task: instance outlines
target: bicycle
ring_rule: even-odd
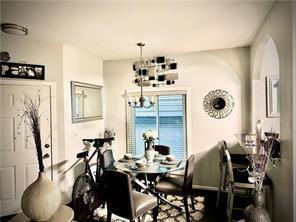
[[[92,216],[94,210],[100,206],[104,202],[103,199],[101,178],[102,170],[101,162],[102,150],[104,143],[108,142],[111,146],[112,141],[115,138],[113,137],[109,138],[84,139],[83,138],[83,142],[93,143],[93,147],[95,147],[95,150],[88,159],[88,151],[81,152],[77,154],[77,158],[82,159],[82,157],[85,164],[85,168],[84,172],[77,177],[74,184],[73,188],[72,197],[73,208],[75,215],[76,220],[85,220]],[[90,162],[97,153],[96,169],[95,176],[91,170]]]

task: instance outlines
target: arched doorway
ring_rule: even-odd
[[[273,40],[270,36],[265,36],[260,42],[257,47],[254,60],[254,64],[252,68],[252,79],[251,83],[252,93],[251,97],[252,103],[252,109],[251,124],[253,129],[256,122],[259,118],[264,119],[264,130],[280,133],[280,121],[279,110],[280,104],[279,97],[280,99],[279,91],[280,84],[279,77],[280,77],[279,72],[280,69],[279,64],[279,58],[277,49],[275,44]]]

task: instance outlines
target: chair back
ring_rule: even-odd
[[[156,151],[160,152],[159,153],[159,154],[164,155],[169,155],[170,153],[170,148],[169,146],[161,145],[154,145],[155,152]]]
[[[270,138],[272,139],[268,139],[270,140],[272,144],[272,148],[271,153],[272,158],[279,158],[281,157],[280,148],[280,140],[278,139]],[[268,144],[267,142],[266,144]]]
[[[113,156],[113,151],[110,149],[108,149],[104,151],[101,157],[101,162],[103,171],[107,170],[108,169],[114,169],[114,166],[115,160]]]
[[[185,194],[189,193],[192,189],[192,184],[194,168],[194,155],[191,155],[186,162],[184,178],[183,188],[182,189]]]
[[[111,170],[106,170],[103,175],[104,175],[103,179],[105,195],[106,195],[107,207],[108,211],[109,211],[117,215],[131,220],[131,219],[135,218],[135,213],[134,204],[132,196],[132,189],[131,180],[128,174],[127,174],[123,172]]]
[[[225,151],[228,150],[227,147],[226,141],[222,140],[218,142],[219,150],[220,164],[221,164],[223,163],[225,159],[224,160],[225,155]]]
[[[229,151],[227,149],[224,151],[226,158],[227,162],[227,166],[228,178],[230,183],[234,183],[234,178],[233,169],[232,165],[231,158]]]

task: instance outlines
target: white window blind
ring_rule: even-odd
[[[159,140],[154,141],[157,144],[170,146],[170,153],[179,159],[185,159],[187,156],[187,141],[186,118],[186,93],[182,93],[172,94],[166,92],[162,94],[155,94],[157,98],[154,106],[150,108],[138,108],[136,109],[128,107],[127,118],[127,143],[128,151],[136,155],[144,155],[144,143],[142,134],[148,130],[155,130],[158,132]]]

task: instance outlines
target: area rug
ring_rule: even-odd
[[[160,204],[159,209],[160,207],[159,212],[157,220],[159,222],[184,222],[186,221],[185,210],[181,211],[181,212],[167,204]],[[195,210],[193,211],[190,206],[190,213],[191,221],[198,221],[202,219],[203,218],[204,204],[204,197],[195,197]],[[107,221],[107,211],[106,207],[104,208],[98,208],[94,213],[94,219],[101,222]],[[183,202],[182,200],[183,198],[179,196],[172,196],[170,195],[166,198],[175,205],[183,207]],[[129,221],[115,215],[112,215],[112,222],[127,222]],[[152,216],[152,212],[150,212],[146,215],[145,220],[145,222],[151,222],[153,221]]]

